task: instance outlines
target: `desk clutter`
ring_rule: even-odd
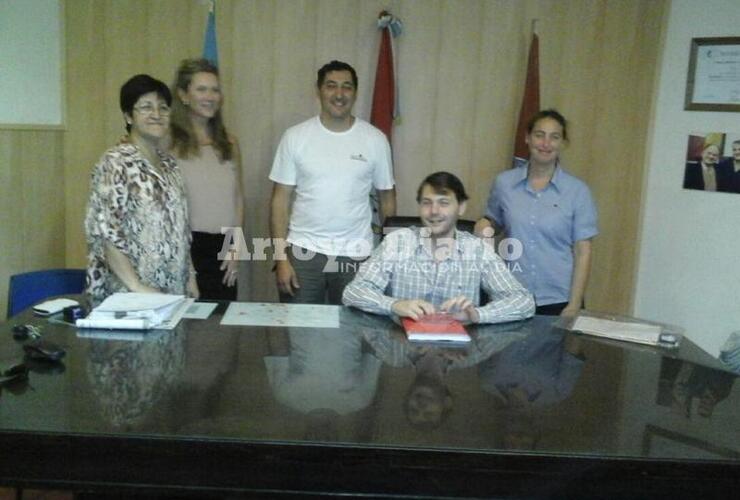
[[[578,315],[571,317],[562,317],[557,320],[556,325],[567,330],[608,339],[663,347],[674,348],[678,347],[684,330],[675,326],[623,316],[618,316],[588,311],[581,311]]]
[[[140,330],[159,329],[172,330],[195,300],[181,295],[142,293],[132,293],[115,293],[105,299],[101,304],[94,308],[87,317],[76,319],[75,325],[80,328],[130,330]]]
[[[3,448],[0,471],[28,484],[41,479],[52,484],[96,484],[125,492],[201,492],[214,484],[211,472],[231,468],[221,484],[262,492],[282,484],[297,464],[310,464],[305,483],[318,495],[315,478],[338,464],[365,464],[356,491],[369,491],[364,478],[377,477],[377,465],[417,455],[418,461],[398,463],[407,473],[402,482],[415,483],[420,465],[436,460],[425,479],[430,497],[442,483],[433,481],[445,467],[476,463],[441,495],[482,498],[494,497],[499,479],[490,475],[519,459],[523,481],[530,482],[547,457],[545,480],[552,481],[552,470],[598,470],[593,478],[562,479],[575,490],[603,475],[617,479],[619,489],[630,476],[640,488],[647,477],[663,477],[672,485],[678,476],[703,488],[702,475],[736,478],[740,462],[739,378],[685,337],[676,351],[574,334],[553,325],[553,317],[541,316],[516,322],[487,325],[463,325],[472,339],[463,347],[409,342],[397,321],[384,316],[340,308],[339,329],[221,324],[226,304],[221,303],[208,321],[185,319],[173,330],[99,330],[78,328],[59,319],[33,316],[30,309],[0,328],[0,432]],[[23,348],[39,338],[59,344],[67,353],[60,361],[34,360]],[[203,475],[203,456],[227,457]],[[694,493],[693,498],[726,497],[716,492],[733,490],[729,480],[709,495]],[[576,497],[567,491],[563,498],[595,498],[597,493]],[[16,470],[11,462],[18,453],[24,453]],[[236,307],[249,321],[250,308]],[[41,467],[23,475],[30,463]],[[622,488],[609,498],[625,498]],[[263,482],[266,470],[276,472]],[[381,497],[389,490],[379,483]],[[468,482],[479,489],[464,490]]]
[[[29,324],[18,324],[12,327],[12,338],[20,345],[23,356],[21,361],[0,365],[0,395],[4,389],[14,394],[24,393],[29,387],[29,372],[46,373],[59,373],[64,371],[65,367],[62,361],[66,354],[66,350],[62,347],[55,343],[43,338],[41,327]]]

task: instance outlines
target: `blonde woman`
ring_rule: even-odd
[[[171,153],[176,157],[186,184],[192,234],[191,252],[201,297],[205,299],[236,300],[237,292],[238,260],[221,259],[226,235],[221,232],[225,228],[242,228],[244,220],[240,151],[236,139],[227,132],[222,121],[221,108],[223,101],[218,70],[216,66],[204,59],[189,59],[181,62],[176,74],[172,90],[173,104],[171,123]],[[225,256],[234,256],[227,252]]]

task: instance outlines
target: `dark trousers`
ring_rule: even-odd
[[[562,311],[567,305],[567,302],[561,302],[563,303],[558,303],[536,306],[535,314],[540,315],[546,315],[555,316],[559,315]]]
[[[280,301],[284,303],[330,304],[337,305],[342,305],[342,293],[347,284],[352,281],[363,259],[355,261],[352,257],[336,256],[329,256],[314,252],[311,258],[298,258],[294,255],[304,256],[308,251],[299,247],[291,246],[285,250],[296,274],[300,288],[295,289],[293,297],[287,294],[280,293]]]
[[[192,234],[191,255],[197,275],[196,277],[201,299],[235,301],[237,297],[237,286],[228,287],[222,283],[225,271],[219,270],[222,263],[217,256],[221,252],[226,235],[200,232],[193,231]]]
[[[560,315],[563,309],[567,306],[568,302],[561,302],[563,303],[558,303],[536,306],[535,314],[540,315],[548,315],[555,316]],[[585,308],[585,303],[581,303],[581,309]]]

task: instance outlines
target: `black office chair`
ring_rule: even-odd
[[[7,315],[8,319],[32,305],[47,298],[59,295],[82,293],[85,287],[86,273],[85,269],[50,269],[17,274],[10,277],[8,293]]]
[[[383,230],[383,236],[398,229],[415,226],[421,228],[423,225],[419,216],[390,216],[385,219]],[[462,219],[458,219],[457,224],[457,229],[468,232],[472,234],[475,226],[475,221],[473,221]]]

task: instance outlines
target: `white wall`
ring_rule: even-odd
[[[740,3],[736,0],[673,0],[670,9],[664,48],[661,63],[652,129],[653,136],[648,148],[648,172],[635,299],[635,316],[672,323],[686,328],[688,337],[711,354],[717,355],[720,347],[732,331],[740,330],[740,194],[710,193],[682,189],[683,177],[688,134],[695,131],[740,133],[740,113],[683,111],[690,42],[694,37],[740,36]]]
[[[63,80],[63,16],[61,0],[0,0],[0,90],[0,128],[58,127],[64,125]]]

